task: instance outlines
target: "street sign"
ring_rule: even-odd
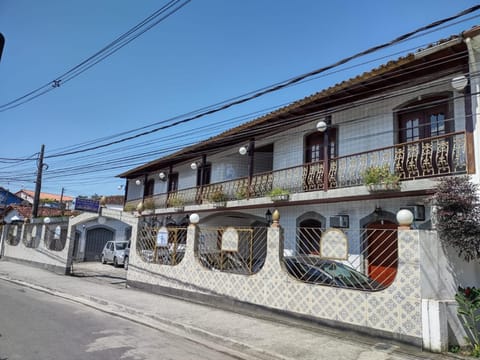
[[[161,227],[158,232],[157,237],[157,247],[164,247],[168,246],[168,229],[165,227]]]
[[[99,212],[100,202],[101,201],[97,200],[82,198],[76,198],[75,201],[75,210],[85,211],[90,212]]]

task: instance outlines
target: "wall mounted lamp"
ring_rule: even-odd
[[[267,209],[266,213],[265,214],[265,219],[268,225],[269,223],[269,226],[272,222],[272,214],[270,210],[271,209]]]
[[[142,182],[140,179],[137,179],[135,182],[136,185],[139,186],[143,183]]]
[[[161,181],[166,181],[167,179],[167,175],[166,173],[162,171],[162,172],[159,173],[158,176]]]
[[[326,131],[328,127],[328,125],[326,121],[322,120],[318,122],[316,126],[317,131],[322,132],[322,133]]]
[[[451,80],[451,85],[455,90],[460,91],[464,90],[468,83],[468,78],[463,75],[456,77]]]
[[[254,150],[254,142],[252,139],[249,144],[245,145],[240,147],[238,151],[240,155],[252,155]]]
[[[190,166],[192,170],[196,170],[200,167],[201,163],[197,162],[192,162]]]

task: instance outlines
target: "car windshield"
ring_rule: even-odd
[[[349,267],[341,263],[332,262],[328,262],[321,265],[322,269],[334,277],[339,279],[347,285],[362,285],[367,284],[371,281],[368,277],[352,268]]]
[[[119,250],[123,250],[127,248],[128,242],[119,242],[117,243],[116,244],[116,249]]]

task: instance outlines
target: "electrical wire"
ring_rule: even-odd
[[[29,102],[57,88],[76,77],[113,54],[143,34],[169,17],[189,3],[192,0],[171,0],[165,5],[120,36],[103,48],[94,54],[75,66],[53,80],[24,95],[19,97],[4,104],[0,105],[0,113],[12,109]]]
[[[319,74],[342,65],[355,59],[405,41],[414,35],[436,27],[445,23],[476,11],[480,9],[480,5],[476,5],[457,14],[434,22],[402,35],[390,41],[373,47],[342,59],[334,63],[295,77],[264,89],[253,94],[230,102],[195,115],[146,131],[103,144],[89,147],[84,149],[49,155],[50,158],[55,157],[64,156],[95,150],[131,140],[173,127],[225,110],[229,108],[252,100],[270,93],[278,91],[286,87],[299,82],[305,79]]]
[[[168,149],[171,150],[173,149]],[[31,174],[30,172],[29,174]],[[358,104],[357,103],[357,105],[358,105]],[[85,169],[84,168],[84,170],[85,170]]]

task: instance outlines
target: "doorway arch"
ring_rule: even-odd
[[[322,234],[325,227],[325,217],[315,212],[308,212],[297,218],[297,232],[296,236],[297,240],[297,250],[300,255],[318,255],[320,252],[320,239]]]
[[[86,234],[85,251],[85,261],[96,261],[100,260],[101,253],[106,243],[114,239],[114,231],[108,228],[104,227],[96,227],[87,230]]]
[[[374,280],[386,287],[393,283],[397,273],[398,261],[398,235],[397,231],[398,225],[394,222],[387,220],[379,220],[365,225],[365,239],[364,244],[365,254],[365,258],[367,265],[367,275]]]

